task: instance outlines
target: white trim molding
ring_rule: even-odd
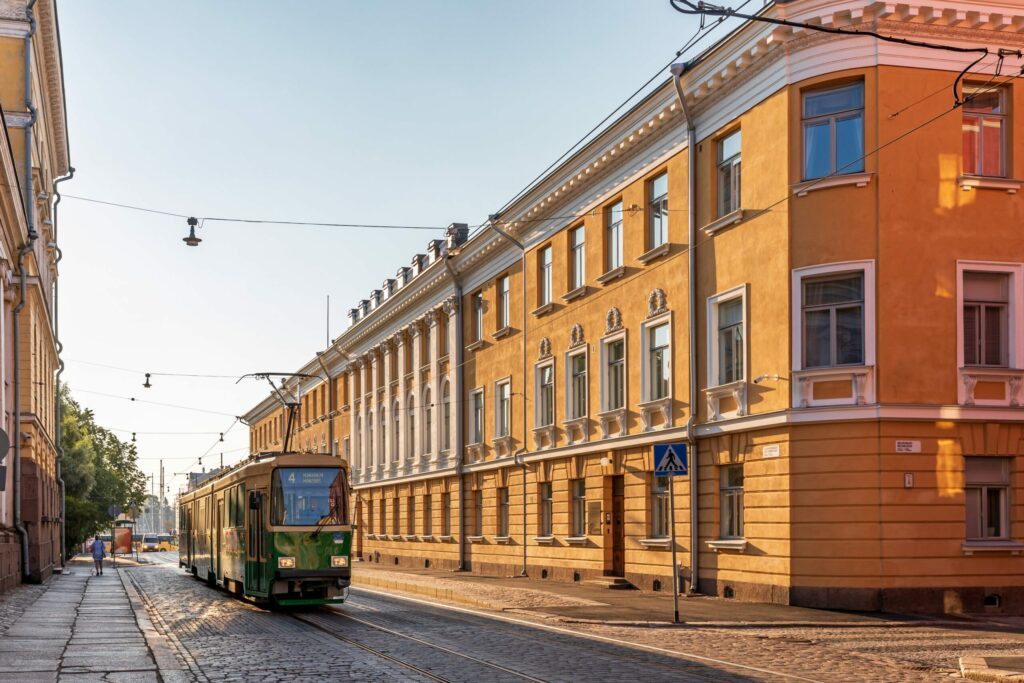
[[[974,189],[988,189],[1001,190],[1005,191],[1009,194],[1016,194],[1024,184],[1024,180],[1008,178],[965,175],[957,176],[957,184],[962,190],[967,191]]]
[[[711,296],[707,297],[707,382],[715,384],[704,389],[709,422],[724,418],[745,416],[748,412],[747,395],[747,369],[749,365],[748,321],[749,317],[748,296],[749,284],[743,284]],[[718,385],[720,365],[718,331],[719,333],[719,307],[723,304],[739,299],[743,316],[741,330],[743,345],[742,356],[743,372],[739,379],[723,385]],[[722,398],[732,398],[736,407],[724,413],[721,409]]]
[[[674,348],[673,319],[672,311],[657,312],[665,305],[662,299],[655,308],[654,295],[661,290],[655,290],[650,297],[649,307],[654,314],[642,323],[640,331],[641,387],[641,396],[643,400],[638,404],[645,432],[654,430],[654,417],[660,414],[663,419],[659,429],[671,428],[673,420],[674,370],[672,363]],[[650,329],[666,323],[669,334],[668,360],[669,366],[669,379],[668,394],[662,398],[651,399],[651,369],[649,361],[649,335]]]
[[[857,173],[827,176],[821,178],[804,181],[791,186],[792,192],[798,197],[805,197],[809,192],[831,188],[852,185],[858,188],[868,186],[874,173],[867,173]]]
[[[863,260],[832,263],[793,269],[791,285],[792,299],[791,331],[792,343],[792,406],[802,408],[824,406],[873,404],[876,400],[874,367],[876,360],[876,327],[875,264],[874,260]],[[849,365],[809,368],[803,368],[803,279],[833,274],[854,273],[859,271],[863,275],[863,364]],[[814,385],[818,383],[832,383],[843,380],[851,381],[851,390],[848,396],[814,399]]]

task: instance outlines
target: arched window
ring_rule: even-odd
[[[378,408],[379,418],[379,447],[377,459],[377,463],[381,465],[386,461],[387,433],[387,426],[386,413],[383,404],[379,404]]]
[[[415,400],[414,395],[410,394],[407,398],[406,414],[407,424],[407,458],[410,459],[414,458],[416,453],[416,431],[415,427],[416,423]]]
[[[431,403],[431,393],[429,388],[424,390],[423,401],[423,413],[422,428],[423,454],[430,454],[432,450],[433,407]]]
[[[399,401],[396,399],[392,405],[393,420],[392,421],[393,429],[391,439],[391,450],[392,460],[398,461],[399,457],[400,431],[401,420],[400,422],[401,413]]]
[[[450,389],[449,383],[445,381],[442,388],[442,427],[441,450],[449,450],[451,446],[451,412]]]

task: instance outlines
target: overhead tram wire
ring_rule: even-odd
[[[238,375],[230,375],[195,373],[152,372],[135,369],[84,360],[73,359],[64,359],[68,362],[113,370],[129,373],[143,375],[148,374],[154,377],[176,377],[199,378],[232,379],[237,379]]]
[[[130,396],[125,396],[96,391],[71,388],[71,394],[82,393],[129,401],[139,403],[171,408],[216,415],[237,417],[229,413],[193,407],[146,400]]]
[[[682,47],[676,51],[672,59],[660,68],[642,85],[633,92],[562,154],[530,181],[500,208],[495,214],[499,216],[524,195],[544,176],[573,153],[606,123],[638,95],[664,74],[666,70],[690,49],[725,21],[728,17],[720,17],[712,24],[704,26],[703,22]],[[744,8],[752,0],[745,0],[738,8]],[[485,223],[476,227],[484,227]]]

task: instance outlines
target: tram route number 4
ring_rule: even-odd
[[[688,475],[688,452],[686,443],[671,443],[654,445],[654,474],[661,476],[671,476]]]

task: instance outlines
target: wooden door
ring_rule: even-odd
[[[624,550],[625,544],[625,532],[624,477],[620,475],[612,477],[612,518],[611,522],[612,548],[612,576],[624,576],[625,572]]]

